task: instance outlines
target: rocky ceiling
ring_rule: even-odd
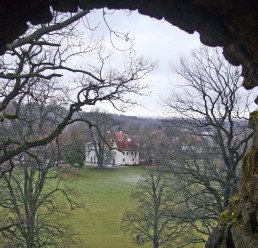
[[[232,65],[242,65],[244,80],[243,86],[247,89],[251,89],[258,85],[258,72],[257,68],[258,62],[258,0],[0,0],[0,53],[3,54],[6,48],[6,44],[11,42],[25,32],[27,28],[27,21],[33,24],[46,23],[52,19],[50,8],[61,11],[74,12],[79,8],[86,9],[90,9],[107,7],[113,9],[128,9],[133,10],[137,9],[141,13],[159,19],[164,18],[169,22],[190,33],[199,32],[202,43],[209,46],[222,46],[224,50],[224,56]],[[258,97],[256,101],[258,105]]]

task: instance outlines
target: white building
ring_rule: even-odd
[[[127,135],[121,132],[110,132],[107,136],[107,140],[112,148],[114,148],[114,149],[110,151],[107,146],[105,153],[104,160],[105,165],[106,164],[119,165],[135,165],[139,164],[139,145],[135,142]],[[90,142],[86,146],[86,162],[97,163],[97,158],[96,153],[93,148],[93,146]]]

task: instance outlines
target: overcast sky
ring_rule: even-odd
[[[111,15],[106,15],[106,18],[110,27],[114,30],[126,33],[130,31],[130,37],[133,38],[134,50],[138,56],[143,56],[154,61],[158,60],[158,66],[155,71],[144,78],[142,83],[147,83],[150,87],[148,96],[138,99],[139,103],[145,107],[137,106],[132,108],[125,113],[126,115],[147,116],[163,116],[162,109],[158,102],[161,97],[166,97],[171,89],[171,82],[175,82],[178,78],[177,76],[172,74],[170,69],[169,64],[177,59],[180,55],[184,54],[187,55],[191,49],[197,48],[201,46],[198,32],[191,35],[163,20],[159,21],[143,15],[140,15],[137,11],[133,12],[129,15],[124,11],[116,11]],[[91,26],[93,27],[100,23],[97,29],[97,32],[101,37],[103,34],[111,47],[108,28],[103,24],[102,10],[98,10],[86,15]],[[115,46],[121,49],[128,48],[130,43],[123,42],[121,39],[116,39],[113,37],[112,39]],[[110,106],[106,104],[99,104],[96,106],[111,113],[119,113]]]

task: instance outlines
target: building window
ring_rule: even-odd
[[[134,162],[134,158],[132,158],[133,163]]]
[[[123,163],[125,160],[126,159],[123,159]]]
[[[123,155],[125,155],[124,151],[123,153],[122,151]]]
[[[127,154],[128,156],[128,151]]]

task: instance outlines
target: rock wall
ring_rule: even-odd
[[[11,42],[25,32],[27,28],[27,22],[34,24],[45,23],[50,21],[52,17],[50,7],[56,10],[75,12],[78,8],[89,9],[106,7],[116,9],[129,9],[133,10],[138,9],[140,13],[148,15],[159,19],[164,18],[168,21],[189,33],[194,33],[196,30],[200,35],[201,42],[209,46],[223,46],[224,50],[224,55],[229,62],[234,65],[242,65],[243,69],[244,82],[243,84],[246,89],[250,89],[258,85],[258,74],[257,70],[258,60],[258,0],[161,0],[0,0],[0,53],[4,53],[6,49],[6,44]]]
[[[254,111],[251,115],[248,127],[254,129],[255,133],[251,150],[245,157],[243,161],[241,184],[241,190],[240,194],[232,198],[228,209],[222,213],[219,222],[219,224],[210,237],[206,245],[206,248],[258,248],[258,111]]]

